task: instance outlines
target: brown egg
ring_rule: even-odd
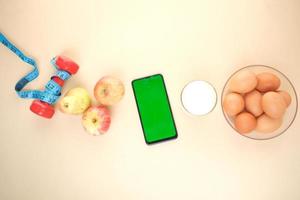
[[[230,93],[226,95],[223,102],[223,108],[226,114],[230,116],[234,116],[239,113],[244,109],[244,102],[243,98],[240,94],[234,93]]]
[[[257,121],[256,131],[263,133],[269,133],[273,132],[279,128],[281,126],[282,122],[282,118],[275,119],[271,118],[265,114],[264,114],[258,118]]]
[[[289,93],[285,91],[278,91],[279,94],[282,95],[286,103],[287,107],[291,104],[291,97]]]
[[[251,91],[256,87],[257,83],[256,75],[252,72],[247,70],[245,71],[241,71],[237,73],[230,79],[229,84],[229,89],[234,92],[241,93],[246,93]]]
[[[234,122],[236,130],[240,133],[242,134],[246,134],[251,132],[251,131],[255,129],[256,125],[256,118],[251,114],[247,112],[242,112],[235,118],[235,122]]]
[[[244,98],[245,98],[245,106],[247,110],[248,111],[254,115],[255,117],[260,116],[263,112],[261,102],[262,98],[262,94],[256,90],[255,90],[251,92],[246,94]]]
[[[277,76],[273,74],[268,72],[263,72],[265,73],[261,73],[256,76],[257,78],[258,83],[257,84],[256,89],[260,91],[261,92],[276,91],[280,86],[280,80]]]
[[[274,118],[281,118],[285,112],[286,108],[286,103],[283,97],[283,96],[276,92],[268,92],[264,94],[262,98],[262,106],[263,110],[269,117]]]

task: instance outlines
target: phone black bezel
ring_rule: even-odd
[[[165,141],[175,139],[178,137],[178,134],[176,125],[173,114],[167,90],[165,83],[164,78],[162,74],[158,73],[159,74],[156,74],[140,78],[134,80],[133,79],[131,83],[135,99],[136,104],[138,111],[140,122],[140,123],[142,127],[144,138],[145,142],[149,145],[154,144]],[[169,137],[158,140],[153,141],[151,142],[147,141],[146,136],[145,130],[142,122],[142,118],[140,113],[140,109],[138,105],[136,94],[134,87],[134,85],[133,85],[135,81],[138,81],[154,77],[155,76],[160,76],[162,79],[163,85],[167,98],[168,104],[171,114],[172,119],[174,126],[176,135]]]

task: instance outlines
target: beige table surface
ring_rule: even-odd
[[[300,94],[300,0],[225,0],[221,1],[179,0],[100,0],[70,1],[54,0],[50,1],[32,0],[0,0],[0,31],[7,35],[16,45],[37,60],[42,75],[27,88],[41,88],[54,72],[48,61],[56,55],[61,54],[71,57],[80,64],[80,72],[65,85],[64,92],[75,86],[86,87],[91,93],[96,80],[105,75],[113,75],[124,81],[126,88],[126,95],[120,103],[112,108],[112,123],[108,134],[98,137],[93,137],[86,134],[81,125],[81,117],[65,115],[58,111],[52,120],[46,120],[32,114],[29,109],[32,100],[24,100],[17,97],[14,88],[15,82],[31,69],[1,44],[0,47],[0,89],[1,93],[0,116],[1,125],[0,142],[0,200],[101,200],[119,199],[146,200],[159,199],[252,200],[300,200],[300,122],[299,114],[291,128],[284,135],[268,141],[255,141],[236,134],[225,120],[221,111],[220,100],[212,113],[203,117],[194,117],[187,115],[181,106],[180,91],[187,82],[194,79],[205,79],[215,86],[219,97],[228,76],[239,68],[251,64],[263,64],[273,66],[285,73],[293,83]],[[131,87],[132,79],[160,72],[164,75],[179,135],[177,140],[151,146],[145,144]]]

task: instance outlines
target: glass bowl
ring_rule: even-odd
[[[258,140],[264,140],[273,138],[280,135],[286,131],[292,124],[296,116],[298,107],[298,101],[296,91],[290,80],[281,72],[275,68],[263,65],[252,65],[244,67],[238,70],[230,76],[225,85],[222,92],[222,96],[221,100],[222,110],[226,120],[231,127],[238,133],[246,137]],[[257,74],[264,72],[269,72],[275,75],[279,78],[281,82],[280,86],[278,90],[283,90],[289,93],[291,97],[291,103],[283,116],[281,126],[276,130],[270,133],[262,133],[255,130],[255,129],[249,133],[245,134],[242,134],[238,132],[234,125],[234,117],[228,116],[224,110],[223,106],[223,102],[225,97],[230,91],[229,87],[229,83],[232,77],[236,74],[244,70],[248,70]]]

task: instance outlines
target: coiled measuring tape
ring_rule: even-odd
[[[62,87],[65,81],[69,79],[71,75],[76,73],[79,67],[76,63],[69,59],[65,57],[59,56],[52,59],[51,63],[57,71],[55,75],[51,77],[51,78],[46,85],[44,91],[38,90],[23,90],[26,85],[38,77],[39,73],[35,60],[27,56],[15,46],[0,32],[0,42],[13,52],[24,62],[32,66],[33,68],[31,72],[30,72],[18,81],[15,86],[15,90],[19,97],[27,99],[36,99],[41,101],[47,104],[53,104],[57,101],[61,94]],[[35,113],[44,116],[39,107],[37,111],[35,107],[35,110],[31,109]],[[52,113],[50,117],[49,116],[46,118],[51,118],[54,113],[55,112],[51,110]]]

